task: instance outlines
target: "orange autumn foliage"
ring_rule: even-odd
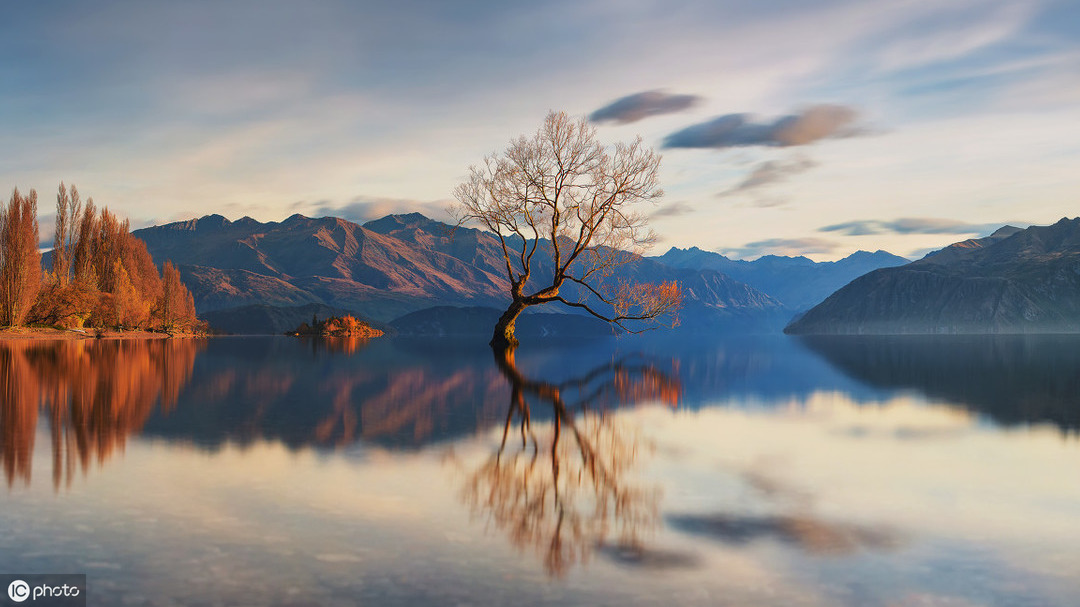
[[[289,334],[298,336],[307,335],[315,335],[325,337],[352,337],[367,338],[381,336],[383,332],[350,315],[339,317],[331,317],[321,322],[313,318],[313,326],[305,323]]]
[[[17,325],[24,321],[34,324],[72,328],[93,327],[97,328],[154,330],[189,332],[199,329],[192,295],[182,282],[177,269],[168,261],[160,274],[143,241],[130,234],[130,221],[120,219],[106,208],[97,211],[92,198],[82,205],[76,187],[68,189],[61,183],[56,206],[57,239],[53,251],[53,271],[46,272],[39,291],[35,288],[21,317],[0,315],[0,325]],[[9,252],[25,246],[26,237],[18,237],[12,246],[4,239],[0,259],[27,259]],[[36,221],[35,217],[31,249],[37,253]],[[25,210],[18,215],[19,225],[28,225]],[[16,190],[12,205],[18,200],[22,209],[26,206]],[[31,290],[28,286],[19,291],[24,299]],[[32,264],[40,274],[40,260]],[[31,196],[36,213],[36,193]],[[21,234],[30,229],[23,226]]]
[[[28,196],[22,196],[16,187],[8,204],[0,207],[0,326],[18,326],[22,324],[37,295],[41,278],[40,255],[38,249],[37,194],[32,189]]]

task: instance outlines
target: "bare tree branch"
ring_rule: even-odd
[[[627,262],[653,244],[655,237],[647,227],[647,215],[633,210],[636,204],[657,201],[663,194],[659,181],[660,156],[642,143],[641,138],[607,148],[596,139],[596,132],[586,119],[572,120],[567,114],[551,112],[534,136],[514,138],[502,154],[487,156],[482,166],[471,166],[468,179],[454,191],[458,204],[451,209],[459,224],[476,223],[495,233],[499,238],[513,301],[497,324],[492,344],[515,344],[514,321],[524,308],[554,301],[585,310],[628,331],[628,322],[651,321],[674,314],[681,303],[677,285],[641,289],[622,286],[615,292],[604,294],[600,283],[617,266]],[[567,280],[579,284],[598,299],[593,303],[572,302],[559,294]],[[540,274],[543,284],[530,282],[539,268],[544,268]],[[545,251],[543,263],[537,265],[536,251]],[[595,309],[595,305],[612,308],[607,311]],[[550,283],[546,273],[551,268]]]

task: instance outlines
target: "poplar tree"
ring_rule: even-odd
[[[0,326],[20,326],[35,300],[41,280],[41,264],[38,246],[37,193],[31,189],[28,196],[22,196],[16,187],[6,207],[0,211]]]
[[[73,257],[77,247],[78,233],[77,224],[80,220],[81,200],[78,191],[74,185],[67,187],[61,181],[57,197],[55,231],[53,253],[53,272],[58,286],[65,287],[71,275]]]

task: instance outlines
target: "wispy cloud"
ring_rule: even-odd
[[[878,54],[879,66],[886,70],[902,69],[959,59],[986,48],[1005,41],[1017,34],[1032,17],[1038,4],[1033,3],[1010,3],[988,11],[984,9],[983,15],[975,15],[971,10],[962,10],[952,15],[938,15],[932,20],[926,20],[919,29],[913,29],[918,33],[885,45]]]
[[[654,219],[666,217],[677,217],[685,215],[695,211],[694,207],[684,201],[676,201],[669,204],[662,205],[659,209],[650,214],[650,218]]]
[[[774,238],[751,242],[737,248],[721,251],[726,255],[742,258],[750,258],[768,254],[797,256],[802,255],[827,254],[833,253],[840,245],[836,242],[814,237],[805,237],[801,238]]]
[[[662,91],[652,90],[625,96],[593,112],[589,117],[593,122],[614,122],[618,124],[632,123],[652,116],[683,111],[692,107],[700,102],[701,98],[695,95],[681,94],[669,94]]]
[[[342,214],[361,220],[387,212],[437,212],[453,190],[469,166],[520,133],[531,133],[549,108],[589,113],[612,133],[636,131],[652,144],[708,149],[708,154],[666,150],[662,182],[671,199],[695,205],[698,213],[671,203],[648,209],[672,244],[704,246],[814,235],[854,246],[857,238],[813,229],[850,220],[947,215],[976,222],[1002,218],[1017,208],[1040,223],[1068,214],[1078,182],[1076,136],[1066,127],[1080,119],[1076,3],[1054,1],[976,0],[942,3],[884,0],[788,1],[781,12],[762,3],[722,3],[694,0],[677,10],[657,0],[616,5],[609,1],[537,3],[347,3],[319,0],[302,4],[264,0],[199,5],[102,0],[93,4],[12,2],[0,23],[0,72],[7,87],[0,95],[0,127],[8,154],[0,164],[0,182],[50,189],[60,180],[74,181],[112,209],[135,220],[221,213],[275,221],[294,212]],[[950,238],[882,231],[873,244],[899,252],[943,243]],[[822,166],[785,178],[763,162],[806,149]],[[740,188],[737,197],[724,199],[725,221],[706,221],[709,199],[730,188]],[[835,142],[867,125],[889,128],[884,135]],[[831,111],[800,106],[817,101],[836,103]],[[296,209],[284,208],[294,200],[310,201]],[[738,165],[740,151],[755,162]]]
[[[749,114],[727,114],[706,122],[690,126],[665,137],[663,146],[667,148],[723,148],[753,146],[784,147],[806,145],[822,139],[853,136],[865,132],[853,126],[858,114],[853,108],[841,105],[821,104],[805,108],[799,112],[764,122],[754,122]]]
[[[426,201],[396,198],[358,196],[346,204],[335,205],[329,201],[321,201],[313,203],[295,203],[291,206],[298,211],[306,207],[309,215],[318,217],[325,216],[340,217],[357,223],[361,223],[388,215],[418,212],[432,219],[443,221],[451,220],[446,208],[452,203],[449,199]]]
[[[756,193],[747,204],[740,206],[745,206],[762,209],[782,207],[788,204],[792,198],[775,195],[763,195]]]
[[[935,251],[941,250],[941,247],[922,247],[910,251],[904,255],[907,259],[916,260],[923,258],[928,254]]]
[[[719,193],[718,197],[723,197],[746,192],[771,184],[785,181],[792,176],[806,171],[816,166],[816,162],[807,156],[796,156],[791,158],[770,160],[759,163],[753,169],[743,180],[734,186]]]
[[[1004,224],[978,224],[955,220],[940,218],[913,217],[915,218],[899,218],[887,221],[877,220],[857,220],[830,225],[819,228],[819,232],[835,232],[851,236],[858,236],[884,234],[952,234],[959,235],[991,233]]]

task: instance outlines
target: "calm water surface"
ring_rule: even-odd
[[[0,489],[0,573],[87,573],[90,605],[378,605],[477,604],[936,606],[1080,605],[1080,340],[1074,337],[796,339],[774,336],[693,343],[661,338],[580,344],[527,344],[511,355],[496,355],[479,344],[393,340],[316,342],[281,337],[129,342],[0,342],[0,444],[6,489]]]

